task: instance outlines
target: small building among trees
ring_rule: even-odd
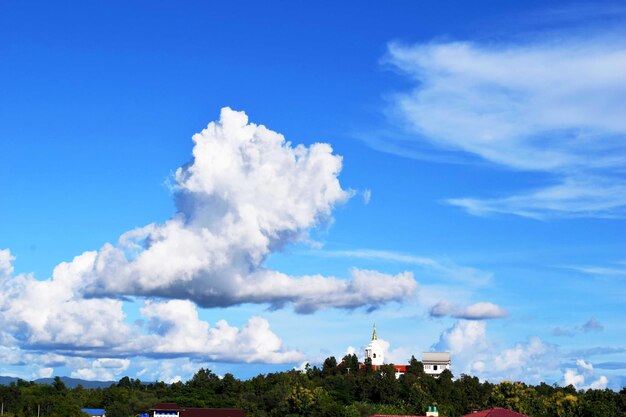
[[[245,414],[243,410],[234,408],[203,408],[181,407],[176,403],[172,402],[156,403],[150,410],[149,416],[152,417],[245,417]]]
[[[106,417],[106,412],[104,409],[90,408],[83,408],[82,407],[81,412],[91,417]]]
[[[422,361],[425,373],[433,376],[438,377],[443,371],[447,369],[449,370],[451,365],[451,356],[449,352],[423,352],[422,357]]]

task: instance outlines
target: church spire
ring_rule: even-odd
[[[376,327],[376,323],[374,322],[372,338],[372,340],[377,340]]]

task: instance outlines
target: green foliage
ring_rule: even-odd
[[[0,399],[4,404],[5,417],[23,417],[36,415],[38,406],[42,417],[83,417],[79,408],[105,408],[109,417],[131,417],[147,411],[155,402],[172,401],[188,407],[236,407],[244,409],[248,417],[365,417],[373,414],[424,415],[428,406],[437,405],[442,416],[455,417],[470,413],[475,408],[503,407],[534,417],[626,417],[626,387],[618,393],[607,389],[576,392],[575,387],[556,387],[545,384],[530,386],[520,382],[503,382],[496,384],[481,382],[475,377],[462,374],[456,381],[448,370],[436,379],[424,373],[423,364],[412,357],[405,375],[396,380],[394,367],[387,365],[372,370],[371,361],[360,367],[356,355],[347,355],[339,362],[333,357],[326,359],[321,368],[308,366],[304,372],[292,371],[261,375],[242,382],[229,373],[220,378],[208,369],[201,369],[186,383],[180,382],[169,385],[161,382],[146,384],[137,379],[125,377],[106,389],[67,388],[60,378],[55,378],[51,385],[41,385],[21,380],[9,386],[0,386]]]

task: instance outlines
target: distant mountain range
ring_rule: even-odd
[[[61,377],[61,379],[68,388],[74,388],[79,385],[81,385],[85,388],[104,388],[108,387],[112,384],[116,384],[116,381],[91,381],[74,378],[66,377]],[[0,385],[8,385],[13,382],[17,382],[18,378],[5,376],[0,376]],[[40,378],[33,381],[38,384],[51,384],[54,378]]]

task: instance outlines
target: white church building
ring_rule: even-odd
[[[437,377],[446,369],[450,370],[451,360],[451,356],[449,352],[423,352],[422,357],[422,362],[424,366],[424,372],[429,375]],[[377,337],[376,328],[376,324],[374,323],[373,333],[370,343],[365,347],[364,354],[364,359],[370,359],[373,368],[377,368],[385,364],[384,349]],[[408,365],[393,365],[395,369],[395,375],[397,379],[406,372]]]
[[[373,366],[379,366],[384,364],[384,350],[380,342],[378,341],[376,331],[376,324],[374,323],[372,338],[370,342],[365,349],[365,359],[371,359]]]

